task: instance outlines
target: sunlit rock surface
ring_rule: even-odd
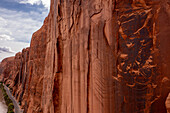
[[[49,15],[45,20],[42,28],[33,34],[30,47],[17,54],[14,59],[8,62],[2,66],[1,77],[3,82],[11,87],[13,94],[21,104],[21,107],[28,113],[166,113],[169,107],[165,104],[169,102],[168,95],[170,91],[170,37],[170,20],[170,1],[166,0],[80,0],[51,0],[51,7]],[[2,65],[4,61],[0,64]]]

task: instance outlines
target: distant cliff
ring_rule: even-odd
[[[51,0],[51,8],[48,17],[45,19],[44,24],[38,31],[33,34],[31,42],[30,48],[25,49],[14,57],[5,59],[1,62],[0,67],[1,81],[11,88],[13,94],[21,105],[25,113],[166,113],[167,109],[166,110],[165,102],[170,91],[170,37],[170,2],[167,0]]]

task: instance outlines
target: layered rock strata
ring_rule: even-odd
[[[166,0],[83,0],[51,0],[51,7],[50,12],[41,29],[34,33],[32,38],[30,47],[17,54],[14,59],[9,61],[9,63],[0,63],[5,65],[1,70],[2,81],[10,86],[14,95],[20,103],[25,112],[30,113],[136,113],[165,113],[170,106],[166,106],[165,102],[170,92],[170,70],[168,69],[170,65],[170,37],[169,39],[170,33],[170,7],[169,9],[170,2]],[[9,69],[6,72],[4,68]]]

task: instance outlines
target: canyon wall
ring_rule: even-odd
[[[4,59],[0,65],[1,79],[5,84],[9,86],[13,94],[21,105],[21,107],[25,113],[136,113],[166,113],[170,108],[169,104],[165,105],[170,100],[166,98],[170,92],[170,70],[168,69],[170,65],[170,37],[169,39],[170,33],[170,1],[166,0],[51,0],[51,7],[49,15],[45,20],[42,28],[33,34],[30,47],[15,55],[15,57]]]

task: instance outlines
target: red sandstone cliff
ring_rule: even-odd
[[[33,34],[30,47],[17,54],[14,59],[6,60],[2,61],[1,66],[1,73],[2,81],[10,86],[14,95],[20,103],[25,112],[30,113],[136,113],[166,113],[165,101],[170,91],[170,70],[168,69],[170,65],[170,37],[169,39],[170,33],[170,1],[166,0],[80,0],[51,0],[51,7],[50,12],[43,25],[42,28]]]

